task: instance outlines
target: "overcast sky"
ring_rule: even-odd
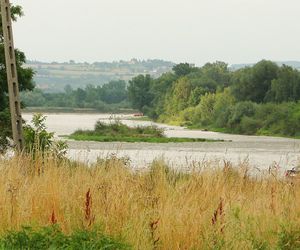
[[[281,60],[300,60],[300,34],[299,30],[300,18],[300,0],[80,0],[11,0],[12,3],[22,5],[26,15],[14,25],[15,40],[16,46],[25,52],[28,59],[47,61],[68,61],[72,59],[78,61],[102,61],[127,60],[132,58],[145,59],[163,59],[178,62],[189,62],[201,65],[209,61],[221,60],[230,63],[251,63],[262,59]]]

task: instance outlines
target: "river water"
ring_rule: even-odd
[[[107,157],[114,153],[120,157],[129,157],[133,167],[142,168],[146,168],[153,160],[162,159],[174,167],[185,168],[213,161],[217,165],[222,165],[224,161],[230,161],[236,165],[241,163],[248,164],[254,169],[265,170],[271,166],[275,166],[283,170],[296,166],[300,163],[300,140],[274,137],[233,135],[197,130],[191,130],[176,126],[171,126],[145,121],[141,121],[133,120],[133,115],[122,115],[112,116],[108,114],[78,114],[74,113],[70,114],[62,113],[64,114],[45,114],[47,117],[46,124],[49,131],[55,132],[56,136],[68,135],[78,129],[92,129],[98,120],[109,122],[113,119],[118,118],[122,122],[130,126],[154,125],[164,128],[166,136],[171,137],[184,137],[195,138],[218,139],[226,140],[223,142],[171,143],[164,144],[148,143],[132,143],[108,142],[110,143],[68,141],[69,147],[68,154],[71,158],[89,163],[95,162],[98,157]],[[25,113],[23,116],[26,121],[30,121],[32,117],[32,113]]]

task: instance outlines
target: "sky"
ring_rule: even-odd
[[[62,62],[73,60],[80,62],[109,61],[128,60],[132,58],[143,59],[160,59],[169,60],[177,63],[184,62],[194,63],[200,66],[207,62],[224,61],[230,64],[241,63],[253,63],[263,59],[278,61],[295,60],[300,60],[300,34],[299,29],[300,17],[299,13],[300,5],[300,0],[80,0],[10,0],[14,4],[22,5],[25,15],[14,26],[15,46],[25,52],[29,60],[37,60],[50,62],[55,61]]]

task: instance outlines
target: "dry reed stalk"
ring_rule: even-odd
[[[219,223],[220,225],[220,231],[223,235],[224,231],[224,227],[225,227],[224,219],[225,215],[224,208],[224,202],[223,198],[221,198],[219,204],[217,208],[214,212],[212,220],[212,225],[215,226]]]
[[[189,174],[179,174],[165,169],[165,164],[156,161],[155,171],[136,172],[128,170],[121,161],[106,162],[88,168],[83,164],[57,161],[53,159],[45,159],[42,172],[38,175],[28,171],[19,171],[23,169],[32,169],[32,162],[27,157],[21,157],[8,160],[0,160],[0,211],[1,215],[0,226],[0,235],[9,227],[17,230],[20,225],[44,226],[49,224],[49,210],[53,211],[50,219],[50,223],[57,222],[67,233],[79,228],[87,228],[97,224],[102,225],[105,232],[116,236],[121,236],[136,249],[151,249],[155,246],[160,249],[200,249],[209,248],[210,235],[214,235],[216,231],[226,244],[223,248],[236,249],[252,249],[251,241],[247,238],[250,234],[259,239],[264,239],[272,244],[276,243],[277,236],[269,232],[280,232],[280,224],[294,222],[300,227],[299,213],[300,183],[291,183],[276,179],[272,175],[263,179],[244,178],[245,172],[231,169],[229,174],[224,174],[224,170],[216,168],[212,163],[208,163],[199,171],[195,170]],[[226,202],[226,225],[225,222],[225,200]],[[235,241],[234,248],[229,244]],[[240,238],[236,240],[237,231]],[[149,229],[152,234],[149,240]],[[215,200],[222,196],[223,200]],[[274,212],[270,207],[270,203],[274,208]],[[11,191],[7,192],[11,184]]]
[[[18,207],[17,200],[17,196],[18,188],[12,184],[10,183],[8,188],[7,191],[10,195],[10,221],[11,225],[12,225],[16,224],[17,220],[16,216],[17,212],[17,205]]]
[[[85,215],[84,214],[85,219],[86,223],[87,221],[87,226],[90,227],[91,227],[91,226],[95,220],[95,216],[92,215],[92,202],[91,189],[89,188],[85,196],[85,211],[84,209]]]
[[[156,236],[157,232],[158,226],[160,219],[158,219],[156,220],[151,222],[150,225],[151,241],[152,241],[153,249],[157,249],[159,244],[160,238],[159,236]]]

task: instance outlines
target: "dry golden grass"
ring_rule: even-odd
[[[91,167],[66,161],[62,162],[52,158],[38,158],[34,161],[29,157],[24,156],[6,160],[0,160],[0,229],[2,234],[8,229],[18,229],[23,225],[30,225],[34,227],[50,225],[57,222],[67,233],[79,228],[89,229],[96,225],[101,225],[106,233],[115,236],[119,236],[136,249],[257,249],[272,248],[276,246],[283,231],[290,232],[300,227],[300,185],[276,177],[276,173],[263,178],[250,178],[242,165],[237,172],[227,162],[222,170],[214,168],[213,164],[206,164],[188,173],[177,173],[171,170],[162,162],[155,162],[149,171],[135,172],[126,167],[122,160],[115,158],[99,163]]]

